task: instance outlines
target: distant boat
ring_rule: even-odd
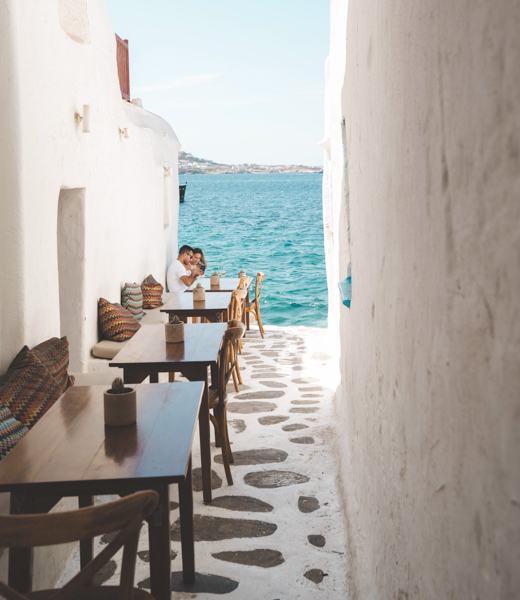
[[[179,202],[182,203],[184,202],[185,193],[187,182],[184,184],[180,184],[179,187]]]

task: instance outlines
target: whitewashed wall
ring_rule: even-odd
[[[156,115],[122,100],[118,83],[114,32],[103,0],[0,0],[0,88],[0,192],[1,204],[0,243],[1,290],[0,341],[0,373],[24,344],[32,346],[52,336],[67,334],[71,339],[71,368],[77,371],[86,371],[91,347],[97,342],[97,299],[101,296],[117,302],[124,282],[141,281],[151,273],[164,284],[167,265],[176,253],[178,212],[178,179],[177,162],[179,143],[170,125]],[[71,254],[76,257],[58,273],[58,206],[61,191],[65,209],[63,220],[84,223],[83,239],[74,233],[65,245],[80,246]],[[75,113],[83,114],[83,105],[90,105],[90,133],[82,132],[82,124],[75,121]],[[60,317],[60,279],[62,283],[62,307],[70,306],[69,318]],[[128,138],[121,136],[118,129],[128,128]],[[165,177],[164,167],[172,168],[170,177]],[[70,323],[60,333],[60,324]]]
[[[353,598],[372,599],[452,598],[511,599],[520,597],[520,199],[520,3],[503,0],[462,0],[452,3],[381,0],[374,2],[349,1],[331,0],[331,53],[327,67],[327,134],[329,144],[324,181],[331,309],[331,322],[339,328],[342,383],[337,395],[338,431],[337,442],[351,565],[348,575]],[[344,278],[351,260],[354,298],[350,309],[340,305],[336,282]],[[342,118],[345,122],[345,144],[342,140]],[[348,159],[348,183],[344,162]]]

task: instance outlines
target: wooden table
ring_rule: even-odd
[[[158,381],[158,372],[182,372],[190,381],[204,381],[204,390],[199,417],[199,428],[204,502],[212,502],[209,409],[209,393],[208,366],[215,369],[223,336],[226,329],[226,323],[208,324],[184,324],[185,343],[169,344],[165,342],[165,324],[144,324],[139,330],[109,364],[124,369],[124,383],[139,383],[149,376],[151,384]]]
[[[204,317],[213,322],[222,322],[225,315],[231,299],[231,292],[216,292],[210,294],[208,293],[204,302],[194,302],[192,294],[186,293],[177,293],[171,298],[161,307],[160,311],[168,313],[170,315],[176,315],[181,318],[192,317]]]
[[[199,282],[203,286],[207,292],[212,292],[227,291],[231,292],[235,290],[238,286],[241,278],[233,278],[229,277],[227,278],[221,277],[220,282],[218,286],[211,286],[209,277],[204,277],[196,280],[186,291],[188,292],[192,292]],[[249,278],[248,289],[252,278]]]
[[[150,559],[151,593],[158,600],[171,600],[170,520],[169,485],[176,482],[179,488],[183,577],[186,583],[193,583],[195,575],[191,449],[195,426],[204,386],[196,382],[137,386],[137,423],[124,427],[104,427],[103,393],[107,386],[72,386],[35,425],[0,464],[0,492],[11,492],[10,514],[46,512],[63,496],[79,496],[79,507],[93,504],[93,495],[117,494],[121,496],[147,489],[156,489],[160,498],[158,506],[148,518]],[[22,592],[30,592],[32,585],[32,549],[10,549],[9,556],[9,585]],[[80,554],[82,567],[92,558],[93,541],[80,542]]]

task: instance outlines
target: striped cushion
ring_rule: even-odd
[[[47,340],[33,348],[32,352],[47,368],[59,385],[63,394],[67,388],[74,383],[74,378],[68,375],[69,357],[69,345],[66,335],[60,339],[56,337]]]
[[[16,418],[28,427],[32,427],[45,413],[61,395],[61,387],[44,364],[25,345],[12,362],[8,370],[0,379],[0,405],[7,406]]]
[[[128,310],[138,321],[144,316],[143,307],[143,296],[141,286],[136,283],[125,283],[121,293],[122,303],[121,301],[122,306]]]
[[[129,339],[139,330],[141,326],[128,310],[124,308],[119,304],[109,302],[103,298],[100,298],[98,308],[99,324],[103,337],[107,339],[120,342]]]
[[[164,290],[163,286],[152,277],[154,276],[150,275],[142,282],[141,286],[143,297],[143,309],[151,309],[156,308],[162,305],[162,294]]]
[[[12,449],[16,444],[29,430],[28,428],[19,421],[15,419],[8,407],[0,407],[0,460],[2,460]]]

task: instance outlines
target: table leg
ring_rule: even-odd
[[[32,589],[33,567],[33,548],[9,548],[9,554],[8,577],[8,585],[21,593],[29,593]],[[25,514],[30,512],[30,498],[26,492],[11,492],[10,509],[10,514]]]
[[[183,374],[191,381],[204,381],[204,388],[199,413],[199,430],[201,454],[202,486],[203,484],[203,502],[210,503],[212,499],[211,478],[211,460],[210,437],[209,400],[209,386],[208,369],[205,364],[204,366],[192,367],[183,368]]]
[[[153,512],[148,518],[149,532],[150,572],[151,588],[151,594],[157,600],[171,600],[171,542],[170,519],[169,494],[169,486],[166,484],[155,490],[159,493],[159,504]]]
[[[210,427],[209,410],[209,390],[208,371],[206,366],[204,366],[204,375],[202,380],[205,384],[199,414],[199,430],[200,436],[201,458],[202,479],[203,491],[203,501],[209,504],[212,500],[211,473]]]
[[[123,369],[124,377],[123,375],[124,382],[125,384],[134,383],[141,383],[144,378],[143,379],[139,379],[139,375],[134,368],[130,367],[124,367]]]
[[[92,559],[93,557],[93,538],[89,539],[83,540],[80,541],[80,566],[82,570]],[[78,498],[78,504],[79,508],[81,508],[93,506],[94,502],[94,499],[92,495],[80,495]]]
[[[193,503],[192,472],[192,460],[190,455],[188,467],[185,479],[178,484],[179,490],[179,504],[180,516],[183,580],[184,584],[192,584],[195,580],[195,564],[194,541],[194,526]]]

